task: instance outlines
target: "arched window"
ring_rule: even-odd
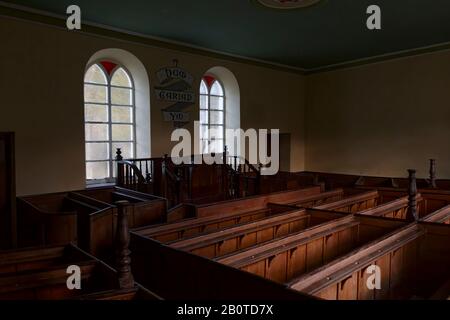
[[[91,65],[85,73],[84,84],[85,124],[86,162],[86,179],[90,182],[111,182],[115,176],[114,163],[116,148],[121,148],[124,159],[133,158],[136,152],[135,112],[133,79],[124,67],[109,61],[102,61]]]
[[[215,78],[211,76],[204,76],[201,82],[200,89],[200,128],[201,150],[202,153],[218,153],[223,152],[225,132],[225,98],[224,89],[221,83]]]

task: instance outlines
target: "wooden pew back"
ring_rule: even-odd
[[[212,259],[254,246],[298,232],[324,222],[343,217],[336,213],[301,209],[291,211],[291,212],[244,224],[211,233],[205,234],[179,241],[169,243],[169,245],[175,248]]]
[[[381,235],[388,233],[405,224],[399,221],[393,221],[386,219],[377,219],[358,215],[356,216],[349,216],[313,227],[296,234],[288,236],[284,238],[269,242],[263,245],[217,259],[217,261],[278,282],[284,283],[306,272],[313,270],[338,257],[349,252],[365,243],[372,241]]]
[[[357,252],[346,256],[310,273],[293,280],[288,284],[292,288],[325,299],[341,300],[390,299],[406,299],[417,298],[424,299],[434,296],[448,277],[448,270],[450,266],[450,249],[448,245],[450,238],[450,227],[446,226],[421,223],[406,226],[400,230],[362,248]],[[378,266],[381,271],[381,289],[372,291],[367,285],[367,280],[370,275],[366,270],[373,265]],[[450,295],[448,290],[445,295]]]

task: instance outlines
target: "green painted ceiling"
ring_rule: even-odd
[[[450,42],[450,0],[324,0],[319,4],[309,8],[297,10],[273,10],[256,5],[250,0],[69,0],[19,0],[8,2],[63,15],[68,5],[77,4],[82,8],[82,20],[97,23],[147,35],[160,37],[223,52],[301,68],[310,69],[421,47]],[[370,31],[366,28],[366,8],[373,3],[379,5],[382,10],[382,30]]]

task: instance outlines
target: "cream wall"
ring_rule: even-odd
[[[450,51],[434,53],[405,58],[348,69],[316,74],[307,77],[307,109],[306,113],[307,125],[306,170],[316,171],[381,176],[406,176],[407,168],[417,168],[419,177],[426,177],[428,173],[428,158],[436,158],[438,166],[438,178],[450,178]]]
[[[196,80],[195,86],[199,86],[199,80],[203,73],[215,66],[223,66],[233,72],[239,83],[241,98],[241,128],[279,128],[282,132],[291,133],[291,170],[296,171],[304,170],[304,116],[305,102],[304,77],[300,75],[257,66],[127,42],[99,37],[38,24],[0,17],[0,80],[1,104],[0,131],[16,131],[16,160],[17,194],[21,195],[72,190],[85,187],[83,103],[83,77],[86,64],[92,55],[104,48],[120,48],[128,51],[137,57],[145,66],[152,86],[156,83],[156,72],[159,68],[172,65],[172,59],[178,59],[181,66],[193,74]],[[156,157],[171,151],[170,135],[173,128],[171,123],[162,121],[161,104],[155,97],[151,87],[151,154]],[[198,118],[198,105],[191,108],[191,116]]]

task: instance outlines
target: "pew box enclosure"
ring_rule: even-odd
[[[15,199],[16,195],[15,184],[15,162],[14,139],[14,133],[0,133],[0,249],[7,249],[16,246],[16,220]]]
[[[105,257],[109,256],[114,240],[117,221],[117,212],[116,201],[129,201],[128,223],[131,228],[160,223],[164,221],[167,208],[166,200],[146,194],[114,187],[110,188],[99,188],[59,193],[20,197],[17,202],[18,210],[19,247],[25,247],[43,245],[62,245],[74,242],[81,248],[97,256]]]
[[[145,288],[137,284],[130,288],[121,288],[118,279],[118,272],[98,259],[71,244],[64,246],[51,246],[4,251],[0,251],[0,300],[61,300],[65,299],[76,300],[159,300],[160,298]],[[70,290],[67,285],[68,271],[70,266],[78,266],[80,270],[80,289]]]

